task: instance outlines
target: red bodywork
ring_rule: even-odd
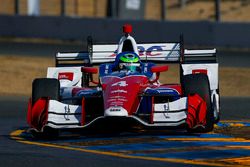
[[[29,101],[28,108],[27,118],[27,122],[30,126],[31,127],[36,129],[40,131],[44,127],[47,122],[48,118],[48,104],[49,98],[39,98],[32,106],[32,102],[31,98]]]
[[[143,92],[145,88],[149,86],[149,82],[147,77],[143,75],[137,75],[139,76],[134,75],[136,76],[128,76],[120,78],[115,76],[111,76],[103,77],[102,79],[102,83],[107,86],[105,86],[105,90],[103,91],[104,105],[104,110],[105,110],[111,107],[118,107],[116,106],[122,107],[127,110],[129,116],[136,112],[138,106],[140,101],[140,97],[138,95]]]
[[[140,105],[141,99],[140,95],[144,93],[148,88],[155,89],[167,88],[176,91],[181,98],[182,96],[182,90],[181,85],[177,84],[167,84],[161,85],[152,83],[147,76],[143,75],[126,75],[121,77],[115,76],[109,75],[111,76],[105,76],[100,78],[102,89],[103,103],[104,105],[103,110],[104,108],[103,114],[107,109],[112,108],[120,107],[126,110],[128,116],[134,115],[137,111]],[[195,127],[197,125],[206,125],[206,116],[207,110],[206,103],[199,95],[196,94],[188,96],[187,105],[187,117],[186,122],[189,128]],[[41,131],[46,124],[48,120],[48,111],[49,97],[38,99],[34,104],[30,99],[28,110],[27,121],[30,126],[31,127]],[[82,109],[81,122],[81,126],[86,125],[86,114],[87,112],[85,106],[85,97],[82,97],[81,104]],[[72,91],[72,98],[81,92],[90,91],[96,89],[88,88],[73,88]],[[152,94],[152,106],[150,114],[150,119],[149,123],[153,125],[154,109],[154,97]]]

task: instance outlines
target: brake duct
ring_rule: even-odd
[[[193,94],[195,95],[189,95],[188,98],[188,111],[187,118],[186,122],[187,122],[189,128],[191,129],[197,126],[201,126],[205,127],[206,126],[206,122],[207,106],[206,102],[197,94]]]
[[[42,131],[43,129],[43,128],[47,122],[48,118],[48,105],[49,99],[47,98],[39,98],[32,106],[32,101],[30,98],[28,106],[27,122],[30,126],[31,127],[39,131]]]

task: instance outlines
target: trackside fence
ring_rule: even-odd
[[[156,42],[177,41],[180,34],[183,34],[185,38],[185,43],[189,45],[199,45],[214,46],[227,47],[250,48],[250,23],[237,23],[221,22],[199,21],[146,21],[126,20],[95,18],[81,18],[61,17],[43,16],[39,17],[25,16],[0,16],[0,37],[10,37],[33,38],[43,38],[69,40],[86,40],[87,36],[91,35],[95,42],[117,42],[121,36],[122,30],[121,28],[123,24],[128,23],[132,24],[134,28],[133,32],[138,42]]]

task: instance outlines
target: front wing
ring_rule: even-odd
[[[31,104],[29,104],[28,118],[28,122],[31,127],[39,131],[43,131],[43,128],[46,126],[58,129],[77,128],[83,128],[88,126],[101,119],[105,119],[109,117],[113,117],[115,119],[122,116],[105,116],[105,113],[94,118],[90,121],[86,122],[86,113],[84,105],[84,100],[82,101],[82,105],[75,105],[67,104],[60,102],[56,100],[52,100],[44,98],[40,98],[31,108]],[[189,124],[190,115],[193,117],[194,114],[190,112],[192,109],[193,104],[188,104],[191,100],[195,102],[197,98],[197,102],[198,101],[197,97],[183,97],[179,99],[172,102],[164,103],[153,104],[151,113],[149,115],[151,121],[145,121],[135,114],[133,115],[125,116],[129,119],[133,119],[145,126],[154,127],[161,126],[172,127],[179,126],[185,124]],[[197,110],[196,112],[201,112]],[[43,105],[45,106],[38,106]],[[200,122],[199,121],[194,122]]]

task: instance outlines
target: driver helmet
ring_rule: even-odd
[[[136,53],[132,52],[123,52],[125,53],[121,53],[121,55],[119,57],[119,69],[121,70],[125,70],[133,72],[139,71],[140,67],[140,61],[139,57]]]

